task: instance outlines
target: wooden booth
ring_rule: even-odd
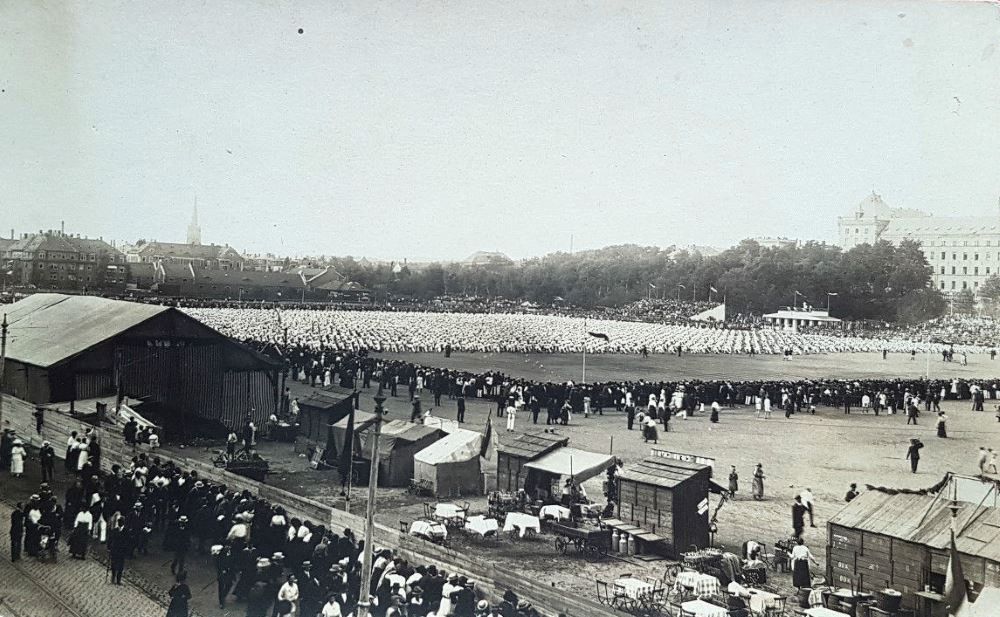
[[[635,537],[640,543],[642,552],[652,552],[675,558],[682,552],[709,546],[710,525],[708,496],[711,486],[711,467],[703,464],[659,457],[651,457],[624,467],[618,474],[619,494],[618,518],[604,521],[610,526]]]
[[[943,490],[936,494],[918,494],[872,489],[861,494],[831,518],[828,524],[827,576],[832,585],[873,593],[890,588],[902,593],[902,606],[916,609],[918,616],[938,616],[944,609],[942,593],[948,568],[951,524],[951,490]],[[990,493],[996,494],[995,483],[984,481],[985,497],[958,501],[959,510],[955,523],[956,541],[963,572],[974,599],[983,588],[1000,587],[1000,508],[987,504]]]
[[[319,443],[324,443],[327,439],[332,426],[349,415],[351,407],[354,403],[353,395],[342,396],[320,390],[316,390],[306,397],[298,399],[299,411],[299,435],[312,442]]]
[[[502,435],[496,448],[497,456],[497,491],[514,493],[521,489],[525,490],[532,499],[536,498],[536,487],[528,482],[529,470],[525,468],[526,464],[536,460],[549,453],[568,444],[570,438],[554,434],[553,433],[520,433],[510,436]]]

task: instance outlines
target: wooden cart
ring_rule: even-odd
[[[572,546],[577,552],[582,553],[589,560],[597,561],[604,558],[609,554],[611,538],[611,529],[602,527],[589,526],[583,527],[577,527],[555,522],[548,524],[548,531],[556,535],[555,546],[561,553],[566,554]]]

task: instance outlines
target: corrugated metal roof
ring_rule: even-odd
[[[948,498],[917,494],[892,494],[870,489],[858,496],[830,519],[830,523],[849,528],[872,532],[939,549],[946,549],[950,543],[951,512]],[[983,557],[1000,563],[1000,509],[961,502],[956,523],[956,530],[964,530],[955,538],[959,552],[966,555]]]
[[[626,466],[618,473],[618,478],[672,489],[710,467],[705,465],[661,457],[650,457]]]
[[[568,437],[547,433],[523,433],[512,436],[500,435],[497,451],[512,456],[533,460],[559,447],[565,446],[569,441]]]
[[[66,360],[154,317],[173,309],[167,307],[112,300],[91,296],[74,296],[44,293],[32,295],[0,310],[7,313],[10,326],[7,354],[10,359],[40,367],[48,367]]]

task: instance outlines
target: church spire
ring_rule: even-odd
[[[191,222],[188,226],[187,231],[187,244],[194,245],[201,245],[201,230],[198,223],[197,196],[195,200]]]

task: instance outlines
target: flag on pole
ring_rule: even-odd
[[[798,296],[802,296],[803,294],[796,290],[793,292]]]
[[[650,283],[648,284],[650,288],[655,289],[657,288],[655,284]]]
[[[948,606],[949,615],[959,615],[962,610],[967,599],[967,588],[956,544],[954,530],[952,530],[949,554],[949,561],[944,590],[945,601]]]
[[[683,284],[678,284],[677,286],[683,289],[687,289],[686,288]]]
[[[827,295],[830,296],[837,296],[839,295],[838,292],[827,292]]]
[[[715,287],[711,286],[710,285],[710,290],[715,293],[718,293],[718,291]]]
[[[610,342],[609,336],[603,333],[588,331],[588,334],[593,337],[605,340],[605,341]]]

